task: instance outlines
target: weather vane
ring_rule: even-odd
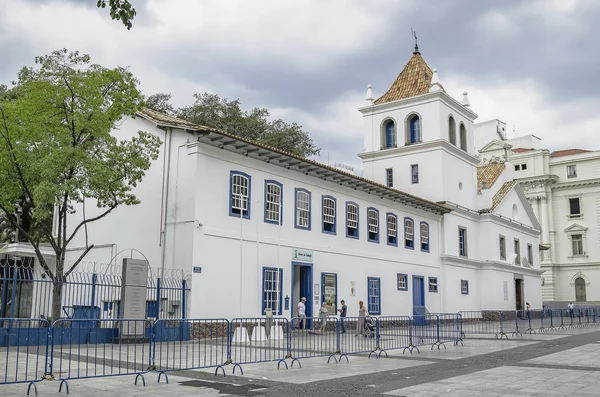
[[[415,49],[414,53],[418,53],[419,51],[418,45],[418,41],[417,36],[415,31],[411,28],[411,32],[415,40]]]

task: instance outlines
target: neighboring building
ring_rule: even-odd
[[[493,132],[495,127],[505,125],[497,120],[475,125],[475,132],[478,136],[478,142],[488,142],[480,148],[480,156],[484,164],[498,162],[504,163],[514,171],[514,177],[521,185],[541,224],[543,232],[540,237],[542,251],[541,260],[544,304],[575,302],[600,302],[600,233],[600,151],[591,151],[579,149],[569,149],[552,152],[541,148],[541,139],[533,135],[507,140],[498,139]]]
[[[417,49],[385,95],[374,101],[369,87],[366,106],[360,109],[365,121],[365,150],[361,154],[364,177],[270,148],[206,127],[202,127],[148,110],[140,112],[135,119],[125,119],[114,135],[127,139],[143,129],[163,139],[162,153],[135,191],[142,204],[119,208],[105,218],[88,225],[87,238],[98,247],[90,252],[87,261],[107,262],[124,249],[135,249],[144,254],[154,268],[193,270],[190,316],[202,318],[262,315],[267,306],[277,315],[291,317],[300,298],[307,297],[307,315],[315,314],[323,300],[334,314],[341,299],[345,299],[352,315],[357,315],[359,300],[364,301],[372,315],[408,315],[425,312],[452,312],[467,310],[523,308],[526,300],[534,307],[542,307],[538,240],[540,225],[509,168],[478,169],[473,134],[473,121],[477,116],[470,108],[465,94],[462,104],[447,94]],[[83,235],[72,246],[72,256],[80,253],[85,241]],[[88,219],[97,212],[93,202],[85,206]],[[78,214],[82,214],[82,206],[75,206]]]

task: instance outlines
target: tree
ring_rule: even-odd
[[[195,101],[192,105],[176,109],[170,104],[171,94],[160,93],[150,96],[147,100],[147,107],[165,113],[173,115],[193,123],[220,129],[229,133],[303,157],[307,157],[320,154],[320,150],[314,143],[307,132],[303,131],[302,127],[295,123],[290,124],[280,119],[269,121],[270,112],[264,108],[254,108],[248,111],[242,111],[239,99],[230,101],[215,94],[204,93],[194,95]]]
[[[108,0],[110,15],[113,20],[121,20],[124,25],[130,30],[132,26],[131,22],[134,18],[136,14],[136,10],[135,9],[128,0]],[[106,8],[107,2],[106,0],[97,0],[97,8]]]
[[[19,72],[17,83],[0,97],[0,205],[0,216],[7,220],[34,249],[43,270],[53,282],[52,319],[59,318],[61,310],[62,284],[92,248],[86,237],[86,250],[65,270],[65,256],[67,248],[77,235],[86,231],[86,226],[107,216],[118,206],[139,204],[132,190],[143,178],[152,161],[158,158],[160,139],[142,130],[129,140],[118,140],[110,134],[122,117],[133,116],[143,104],[143,98],[137,87],[139,83],[129,71],[120,67],[111,69],[90,63],[90,57],[63,49],[35,59],[36,68],[24,68]],[[75,211],[74,203],[96,202],[100,214],[69,225]],[[46,242],[54,252],[54,265],[40,252],[40,245]],[[53,216],[58,229],[52,230]]]

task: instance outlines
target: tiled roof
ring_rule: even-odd
[[[386,93],[375,101],[375,104],[381,104],[428,93],[430,89],[433,73],[419,52],[415,52]]]
[[[213,128],[198,125],[148,109],[144,109],[137,112],[138,116],[145,118],[161,126],[172,126],[191,131],[199,131],[209,133],[200,135],[198,140],[211,145],[226,148],[237,153],[245,153],[247,157],[257,158],[264,161],[264,156],[269,156],[268,162],[281,165],[289,169],[293,166],[307,175],[316,170],[320,179],[335,178],[337,183],[365,191],[403,204],[441,215],[452,211],[449,207],[378,183],[367,179],[309,159],[305,158],[241,137]]]
[[[517,153],[521,153],[528,152],[535,150],[536,149],[530,148],[513,148],[512,151]]]
[[[558,157],[572,155],[583,153],[590,152],[589,150],[579,149],[567,149],[565,150],[555,151],[549,156],[552,157]]]
[[[505,168],[505,164],[503,163],[501,164],[492,164],[481,166],[477,168],[477,173],[478,191],[482,190],[483,183],[485,182],[488,189],[492,187]]]
[[[510,181],[503,184],[503,185],[494,196],[492,202],[492,210],[496,209],[498,206],[506,196],[509,193],[516,183],[515,181]]]

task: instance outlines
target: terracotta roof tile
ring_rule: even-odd
[[[492,210],[496,209],[498,206],[511,190],[516,183],[515,181],[510,181],[503,184],[503,185],[494,196],[492,202]]]
[[[375,104],[381,104],[428,93],[430,88],[433,72],[419,53],[415,52],[386,93],[375,101]]]
[[[513,148],[512,151],[518,153],[520,153],[533,151],[536,149],[530,148]]]
[[[590,152],[589,150],[579,149],[567,149],[565,150],[553,151],[550,157],[558,157],[572,155],[583,153]]]
[[[212,131],[216,130],[213,128],[197,125],[188,121],[164,114],[147,108],[144,108],[138,111],[138,115],[142,115],[156,123],[159,124],[188,129],[199,131],[199,130]]]
[[[492,187],[505,168],[505,163],[501,164],[493,164],[477,167],[477,173],[478,191],[481,191],[484,183],[485,182],[488,189]]]

